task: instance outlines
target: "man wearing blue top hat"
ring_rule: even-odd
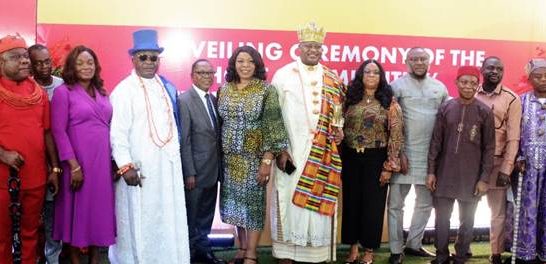
[[[130,74],[115,87],[110,97],[113,108],[113,115],[111,123],[111,140],[113,156],[119,168],[117,173],[122,179],[116,182],[116,201],[117,235],[116,244],[110,247],[109,255],[111,263],[137,263],[142,264],[155,263],[189,263],[190,259],[183,178],[181,164],[179,136],[175,87],[164,78],[157,74],[160,61],[159,55],[164,49],[157,44],[157,32],[153,30],[140,30],[133,33],[134,46],[129,51],[134,68]]]

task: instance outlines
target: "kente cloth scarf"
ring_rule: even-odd
[[[331,125],[333,117],[333,104],[341,104],[345,94],[345,88],[335,73],[323,66],[324,70],[323,81],[321,110],[319,117],[310,152],[303,171],[299,179],[293,196],[292,201],[296,206],[315,211],[321,214],[330,216],[334,214],[336,209],[337,200],[341,185],[341,159],[333,135],[333,131],[334,127]]]

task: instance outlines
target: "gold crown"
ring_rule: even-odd
[[[317,26],[314,22],[309,22],[308,24],[303,27],[297,30],[299,42],[309,42],[313,41],[314,42],[323,43],[326,33],[323,27],[321,27]]]

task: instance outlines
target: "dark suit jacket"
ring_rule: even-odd
[[[220,165],[221,160],[220,153],[220,145],[219,130],[220,124],[217,124],[217,129],[215,130],[211,123],[206,107],[192,86],[187,91],[179,95],[178,106],[179,106],[181,126],[181,154],[183,171],[184,177],[196,176],[196,187],[201,188],[207,188],[212,186],[221,178]],[[216,106],[216,98],[211,96],[214,105]]]

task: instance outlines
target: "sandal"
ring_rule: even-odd
[[[374,255],[373,254],[373,250],[371,249],[365,249],[364,255],[362,255],[359,261],[360,264],[372,264],[373,262]]]
[[[243,264],[244,262],[245,257],[234,257],[229,263],[232,264]],[[244,255],[246,251],[246,248],[239,248],[238,251],[242,251],[244,253],[241,255],[245,256]]]
[[[344,264],[357,264],[358,262],[358,252],[356,255],[351,258],[351,254],[348,255],[344,262]]]

